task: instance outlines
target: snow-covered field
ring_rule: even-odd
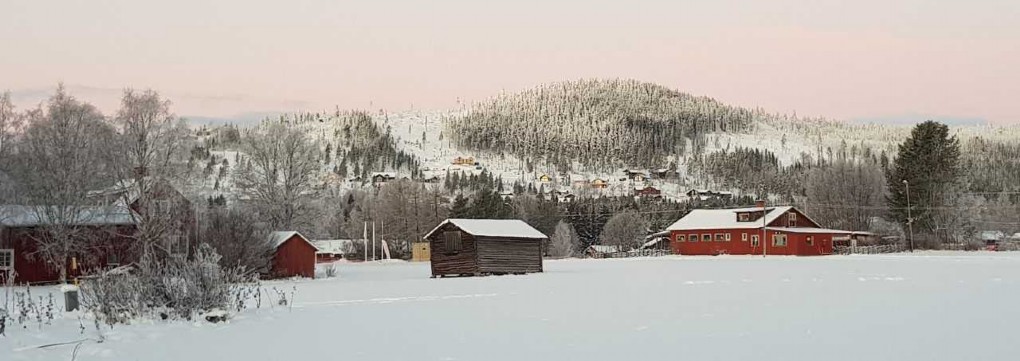
[[[1014,360],[1020,353],[1020,253],[937,253],[800,258],[786,257],[672,257],[635,259],[546,261],[546,273],[521,276],[430,279],[428,263],[341,264],[341,278],[274,283],[270,286],[297,289],[294,309],[245,311],[226,324],[149,322],[107,330],[105,343],[84,342],[77,360],[660,360]],[[66,315],[47,327],[8,328],[8,336],[0,339],[0,360],[70,360],[72,346],[37,349],[32,346],[81,339],[77,317]]]

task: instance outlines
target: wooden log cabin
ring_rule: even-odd
[[[448,219],[441,223],[422,238],[429,243],[432,277],[459,276],[474,276],[498,274],[518,274],[542,272],[542,245],[548,237],[521,220],[463,219]]]

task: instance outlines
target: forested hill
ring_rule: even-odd
[[[699,146],[704,134],[716,132],[736,132],[746,130],[755,122],[772,116],[758,111],[726,105],[707,97],[695,96],[655,84],[629,80],[580,80],[543,85],[523,92],[501,95],[475,106],[465,115],[451,118],[447,122],[446,132],[457,145],[464,149],[491,151],[520,157],[538,163],[563,164],[571,160],[595,169],[610,169],[621,166],[648,167],[662,167],[667,156],[684,154]]]

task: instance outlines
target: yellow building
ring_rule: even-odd
[[[430,250],[428,242],[416,242],[412,244],[412,257],[411,261],[416,262],[430,261]]]

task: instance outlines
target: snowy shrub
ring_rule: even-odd
[[[40,329],[44,324],[49,326],[54,318],[54,300],[51,293],[47,297],[39,296],[33,296],[31,287],[26,286],[23,291],[10,291],[11,286],[6,286],[8,295],[3,307],[0,307],[0,335],[2,335],[8,324],[16,323],[26,329],[33,321]]]
[[[218,264],[220,257],[209,245],[201,244],[191,258],[171,257],[160,259],[146,256],[131,270],[116,270],[87,277],[81,284],[82,306],[104,322],[110,325],[126,323],[135,318],[189,319],[213,310],[240,310],[245,308],[248,301],[256,297],[258,283],[254,276],[245,276],[244,268],[223,268]]]

